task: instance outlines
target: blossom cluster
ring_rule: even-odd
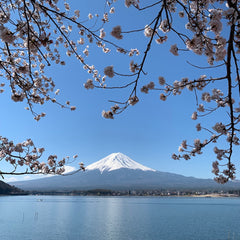
[[[110,50],[106,45],[104,40],[106,33],[103,27],[100,30],[100,34],[98,37],[97,33],[81,23],[80,10],[75,10],[71,15],[71,7],[67,2],[61,3],[56,0],[51,1],[47,0],[25,1],[12,0],[1,1],[0,26],[1,53],[0,60],[0,73],[8,81],[12,91],[12,100],[16,102],[26,101],[28,105],[26,109],[30,110],[33,114],[35,119],[39,120],[46,115],[43,113],[37,114],[34,110],[34,104],[43,104],[48,101],[59,104],[62,108],[68,108],[73,110],[77,107],[72,107],[67,104],[63,104],[58,102],[54,95],[55,81],[45,73],[46,68],[53,64],[65,65],[64,57],[60,51],[60,47],[64,48],[67,56],[75,56],[87,72],[92,75],[93,80],[98,82],[102,86],[106,76],[100,74],[94,65],[90,65],[85,62],[90,53],[90,48],[88,44],[95,42],[100,49],[101,47],[104,53],[108,53]],[[99,15],[89,13],[87,23],[95,19],[100,19]],[[103,16],[100,23],[102,25],[109,21],[108,13],[104,12]],[[73,30],[78,32],[77,39],[71,39],[71,33]],[[115,11],[109,1],[109,13],[113,14]],[[84,84],[87,89],[92,89],[94,84]],[[5,90],[1,88],[1,93]]]
[[[51,155],[47,158],[47,162],[42,161],[42,162],[39,161],[43,154],[45,150],[44,148],[37,148],[31,139],[27,139],[27,140],[21,143],[14,144],[14,142],[9,140],[4,137],[0,137],[0,161],[5,161],[9,163],[12,167],[10,173],[3,170],[0,171],[0,174],[3,178],[3,175],[8,174],[16,175],[23,174],[64,174],[65,169],[64,167],[68,161],[64,158],[57,162],[57,155]],[[84,165],[80,165],[80,170],[84,170]]]

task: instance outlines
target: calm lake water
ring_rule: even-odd
[[[101,240],[215,240],[240,239],[240,198],[187,198],[131,197],[91,197],[69,196],[18,196],[10,197],[0,197],[0,240],[16,240],[20,239],[27,240]]]

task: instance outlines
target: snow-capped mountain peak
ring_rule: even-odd
[[[132,169],[136,170],[149,171],[156,171],[156,170],[149,168],[134,161],[132,159],[125,155],[121,153],[113,153],[108,156],[86,167],[86,170],[98,170],[102,173],[104,171],[111,171],[116,170],[122,168]]]

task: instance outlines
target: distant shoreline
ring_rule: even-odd
[[[208,194],[198,195],[194,194],[190,195],[123,195],[116,195],[96,194],[78,194],[58,193],[42,193],[38,192],[40,193],[36,193],[8,194],[0,194],[0,197],[12,196],[16,197],[14,196],[71,196],[92,197],[147,197],[152,198],[150,197],[165,198],[239,198],[240,196],[236,194]]]
[[[117,192],[113,192],[97,190],[92,190],[94,191],[78,192],[43,192],[31,191],[23,193],[22,195],[26,195],[47,196],[96,196],[117,197],[169,197],[169,198],[174,197],[199,198],[235,198],[240,197],[240,195],[235,193],[207,193],[197,194],[193,193],[183,194],[155,194],[137,193]]]

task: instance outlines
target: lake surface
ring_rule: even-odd
[[[27,240],[98,240],[215,240],[240,239],[240,198],[198,198],[168,197],[164,198],[156,197],[92,197],[70,196],[8,196],[4,197],[0,197],[0,240],[16,240],[20,239]]]

